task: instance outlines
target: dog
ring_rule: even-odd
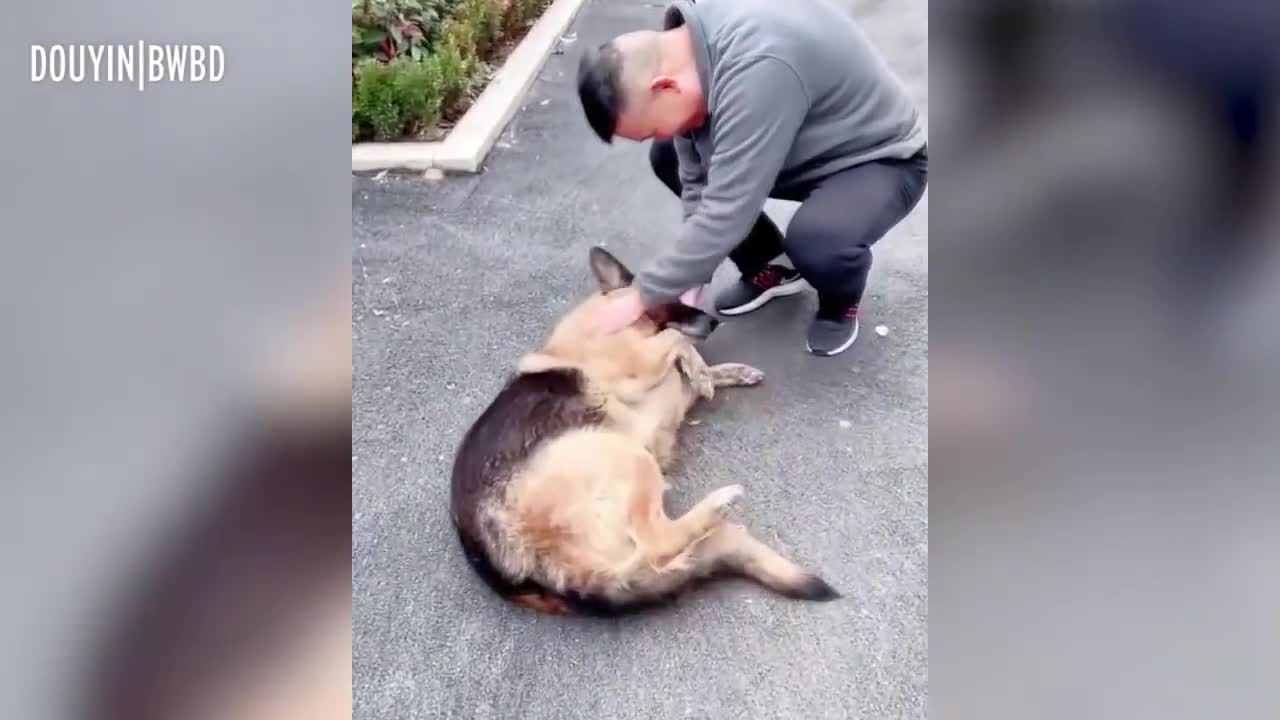
[[[713,398],[717,388],[755,385],[763,380],[763,372],[735,362],[708,366],[694,347],[719,325],[715,317],[678,301],[650,311],[632,325],[612,335],[592,331],[593,313],[615,292],[632,284],[633,273],[607,250],[593,246],[588,261],[599,289],[562,316],[540,348],[519,359],[513,376],[463,436],[456,452],[451,479],[451,518],[466,559],[493,591],[513,604],[548,614],[615,615],[662,603],[701,578],[724,574],[746,576],[787,597],[824,602],[841,597],[828,583],[757,540],[743,526],[726,521],[726,512],[744,492],[740,484],[718,488],[677,518],[664,511],[665,478],[685,416],[698,401]]]

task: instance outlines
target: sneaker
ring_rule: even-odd
[[[797,270],[779,265],[770,264],[750,277],[743,277],[719,296],[715,302],[715,308],[719,313],[730,316],[744,314],[757,309],[775,297],[790,295],[800,292],[807,286]]]
[[[814,320],[808,332],[807,347],[812,354],[823,356],[834,356],[848,349],[856,339],[859,328],[857,305],[853,305],[840,315],[834,318],[826,317],[820,314]]]

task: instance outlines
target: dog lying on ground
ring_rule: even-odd
[[[451,484],[451,517],[469,563],[494,591],[515,604],[547,613],[611,614],[641,607],[669,598],[697,579],[721,573],[746,576],[792,599],[829,600],[841,597],[831,586],[751,536],[743,526],[725,521],[726,511],[744,490],[737,484],[714,490],[680,517],[669,518],[663,507],[664,477],[685,415],[698,400],[712,398],[717,387],[755,385],[764,373],[743,364],[706,365],[691,341],[705,339],[718,323],[712,316],[678,302],[652,312],[617,334],[601,335],[588,329],[593,312],[609,293],[632,283],[632,272],[599,246],[590,251],[590,265],[601,291],[584,300],[561,319],[540,349],[521,358],[514,376],[464,435],[456,455]]]

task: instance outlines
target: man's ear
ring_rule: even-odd
[[[590,266],[600,288],[603,292],[607,292],[628,286],[633,282],[634,276],[629,269],[603,247],[595,246],[590,249]]]
[[[674,77],[663,75],[655,77],[651,82],[650,90],[655,93],[666,90],[675,90],[679,91],[679,85]]]

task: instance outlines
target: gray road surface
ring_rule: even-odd
[[[816,303],[811,296],[792,297],[723,326],[704,348],[710,361],[743,361],[767,371],[762,387],[723,392],[686,431],[668,502],[676,512],[716,486],[742,482],[747,492],[736,513],[762,537],[822,572],[846,597],[836,603],[808,604],[781,599],[745,582],[719,582],[657,614],[619,621],[546,619],[499,604],[461,561],[446,515],[447,481],[453,450],[462,433],[499,387],[516,356],[535,345],[559,313],[591,288],[586,249],[597,242],[636,261],[675,233],[679,205],[648,172],[643,145],[604,146],[587,135],[572,90],[573,50],[627,29],[656,26],[662,8],[656,3],[590,0],[575,23],[576,43],[551,59],[481,174],[431,183],[417,177],[353,178],[354,364],[353,552],[355,717],[361,720],[427,718],[491,719],[840,718],[924,718],[927,704],[927,195],[915,212],[878,245],[861,336],[852,350],[835,359],[812,358],[804,350],[804,331]],[[861,1],[850,5],[927,110],[926,4]],[[785,221],[790,208],[770,202],[769,210]],[[871,330],[882,323],[890,329],[884,338]],[[733,279],[725,266],[716,282]]]

